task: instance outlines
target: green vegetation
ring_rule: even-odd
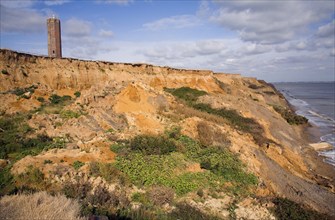
[[[46,135],[38,135],[34,138],[34,130],[28,126],[26,121],[32,116],[29,114],[18,114],[14,115],[5,115],[0,118],[0,158],[9,160],[10,162],[4,169],[0,170],[0,196],[14,191],[16,188],[14,177],[11,175],[10,170],[11,167],[14,162],[28,155],[36,155],[45,150],[53,148],[62,148],[65,146],[65,142],[59,141],[63,138],[56,138],[52,139]]]
[[[81,92],[80,91],[76,91],[74,94],[77,98],[81,96]]]
[[[71,111],[73,110],[62,110],[60,113],[60,117],[64,119],[78,118],[79,117],[83,114],[82,113]]]
[[[9,72],[5,69],[4,69],[0,72],[4,75],[9,75]]]
[[[125,174],[124,174],[119,170],[111,163],[107,163],[91,162],[89,168],[90,166],[90,175],[97,177],[100,176],[106,180],[108,182],[119,182],[123,185],[128,185],[129,183],[129,181]]]
[[[132,151],[136,151],[146,155],[159,155],[168,154],[176,150],[176,147],[174,142],[167,138],[163,136],[162,136],[161,136],[139,135],[130,141],[130,147]]]
[[[38,97],[37,99],[39,102],[44,103],[45,101],[46,100],[42,97]]]
[[[20,97],[24,97],[24,94],[28,92],[30,92],[32,95],[38,87],[36,85],[32,85],[26,88],[17,88],[14,90],[9,92],[11,92],[11,93],[16,95]]]
[[[44,164],[52,164],[53,162],[52,161],[48,159],[49,160],[44,160]]]
[[[197,98],[208,93],[194,89],[193,89],[187,87],[183,87],[175,89],[165,88],[165,90],[180,99],[186,102],[187,105],[199,111],[208,113],[209,114],[218,116],[226,120],[229,124],[233,126],[237,129],[241,131],[250,133],[254,139],[257,144],[262,145],[267,142],[272,142],[263,136],[264,131],[262,127],[254,119],[248,118],[242,116],[234,110],[224,108],[216,109],[212,108],[209,104],[201,103],[197,103]]]
[[[84,165],[86,164],[82,162],[77,160],[78,161],[74,161],[72,165],[73,166],[75,170],[77,170]]]
[[[60,96],[56,94],[51,95],[49,98],[49,102],[50,100],[51,104],[65,104],[67,103],[72,99],[71,96],[66,95],[64,96]]]
[[[198,97],[202,96],[207,94],[207,92],[187,87],[183,87],[175,89],[169,88],[164,88],[164,92],[165,91],[170,93],[176,97],[185,101],[189,104],[193,104],[192,103],[197,101]]]
[[[34,168],[31,164],[26,170],[26,172],[24,173],[19,174],[16,178],[15,176],[15,181],[17,185],[18,188],[24,188],[25,190],[29,189],[36,190],[41,190],[46,188],[47,183],[45,180],[44,175],[38,168]]]
[[[118,156],[114,165],[119,170],[129,178],[131,182],[140,187],[161,186],[167,187],[172,189],[180,196],[193,191],[195,192],[200,189],[209,188],[216,190],[225,190],[229,192],[242,195],[249,192],[253,185],[257,184],[257,180],[255,176],[244,171],[245,168],[237,156],[231,153],[223,147],[206,147],[190,138],[173,132],[173,129],[162,136],[147,136],[141,135],[134,138],[128,143],[112,145],[111,149],[117,152]],[[204,172],[186,172],[185,170],[189,165],[196,163],[201,163]],[[224,186],[228,181],[231,186],[227,187]],[[170,134],[174,138],[169,137]],[[99,171],[94,172],[99,174]]]
[[[272,210],[274,214],[278,219],[285,220],[325,220],[330,219],[332,218],[326,215],[322,214],[321,214],[315,211],[307,209],[302,206],[301,205],[290,200],[285,198],[275,198],[273,202],[275,206]]]
[[[308,121],[308,119],[302,116],[296,114],[290,110],[277,105],[273,105],[274,110],[280,114],[290,125],[299,125],[306,124]]]

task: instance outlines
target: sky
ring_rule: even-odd
[[[46,19],[54,15],[61,20],[62,44],[63,57],[69,57],[81,59],[133,63],[143,63],[189,69],[203,69],[226,73],[239,73],[245,76],[256,77],[270,82],[305,81],[334,81],[335,37],[335,2],[326,0],[301,1],[289,0],[258,1],[248,0],[204,0],[200,1],[192,0],[185,1],[179,0],[86,0],[0,0],[0,47],[13,50],[40,55],[47,55],[47,34]]]

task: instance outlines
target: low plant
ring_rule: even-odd
[[[62,110],[60,113],[60,117],[64,119],[78,118],[79,117],[82,115],[81,113],[72,111],[73,110]]]
[[[132,151],[135,151],[140,152],[147,155],[159,155],[168,154],[172,152],[176,151],[176,146],[174,142],[164,136],[158,136],[144,135],[140,135],[133,138],[130,142],[130,147]]]
[[[44,101],[46,100],[42,97],[37,97],[37,100],[42,103],[46,102]]]
[[[52,164],[54,162],[48,159],[46,160],[44,160],[44,164]]]
[[[75,170],[77,170],[84,165],[86,164],[82,162],[77,160],[78,161],[74,161],[72,165]]]
[[[306,124],[308,121],[308,119],[302,116],[298,115],[290,110],[286,108],[277,105],[273,105],[273,109],[277,112],[291,125],[299,125]]]
[[[77,98],[81,96],[81,92],[80,91],[76,91],[74,94]]]
[[[274,214],[278,219],[289,220],[303,220],[307,219],[314,220],[312,219],[322,220],[326,220],[331,219],[331,217],[324,214],[321,214],[315,211],[308,209],[297,203],[285,198],[280,198],[278,197],[273,200],[274,205],[275,204],[274,208],[271,209]]]
[[[47,187],[47,183],[45,180],[44,175],[38,168],[34,168],[31,164],[26,170],[26,172],[24,173],[22,173],[15,177],[15,183],[18,188],[31,189],[38,190],[42,190],[46,188]]]
[[[71,96],[66,95],[64,96],[60,96],[56,94],[54,94],[49,97],[49,101],[53,104],[64,104],[72,99]]]
[[[1,73],[4,75],[9,75],[9,73],[6,69],[2,69]]]
[[[95,176],[100,176],[106,180],[108,182],[119,182],[123,185],[128,185],[129,183],[129,181],[125,175],[121,172],[111,163],[107,163],[91,162],[89,165],[90,171],[90,175]]]
[[[207,94],[207,92],[200,90],[194,89],[187,87],[181,87],[179,88],[174,89],[172,88],[164,88],[164,91],[168,92],[175,96],[176,97],[185,101],[189,103],[192,103],[197,101],[198,97],[202,96]]]

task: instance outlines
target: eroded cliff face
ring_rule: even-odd
[[[64,107],[63,111],[84,112],[77,117],[65,118],[58,113],[51,110],[33,114],[28,124],[40,134],[46,134],[51,137],[68,137],[71,141],[66,149],[48,151],[36,156],[27,156],[14,164],[12,171],[15,175],[23,172],[31,163],[47,174],[56,169],[61,159],[63,166],[77,160],[84,162],[91,161],[112,162],[116,154],[109,151],[110,139],[125,139],[141,134],[160,134],[172,126],[181,126],[183,134],[199,140],[202,135],[199,131],[199,124],[206,123],[207,129],[214,133],[226,135],[231,143],[229,147],[232,152],[237,153],[243,162],[247,164],[247,169],[258,175],[259,183],[256,192],[256,196],[282,196],[307,205],[319,211],[334,215],[335,211],[332,201],[334,201],[334,181],[331,176],[320,175],[317,165],[318,158],[310,156],[306,162],[306,151],[311,152],[301,127],[289,125],[274,109],[273,105],[287,107],[287,103],[282,96],[269,85],[253,78],[247,78],[232,74],[214,73],[210,71],[182,70],[143,64],[128,64],[39,57],[1,49],[0,54],[0,98],[2,115],[37,110],[42,104],[41,97],[46,101],[52,94],[72,96],[75,101]],[[199,98],[197,102],[208,104],[215,109],[223,108],[235,110],[241,115],[254,120],[260,125],[262,138],[256,138],[248,132],[244,132],[226,122],[195,110],[180,102],[163,88],[179,88],[187,87],[208,92]],[[27,91],[25,97],[14,95],[13,91],[18,88],[27,88],[33,85],[37,86],[34,92]],[[52,164],[42,162],[47,160],[57,161]],[[80,97],[75,97],[74,92],[81,92]],[[329,172],[333,172],[332,168],[324,165]]]

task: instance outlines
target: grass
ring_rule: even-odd
[[[0,199],[0,219],[61,219],[80,219],[80,207],[79,203],[75,200],[67,198],[63,195],[58,195],[52,196],[44,192],[40,192],[32,194],[18,194],[9,196],[5,196]]]
[[[273,105],[274,110],[280,114],[290,125],[302,125],[308,123],[308,119],[302,116],[296,114],[290,110],[283,107],[277,105]]]

